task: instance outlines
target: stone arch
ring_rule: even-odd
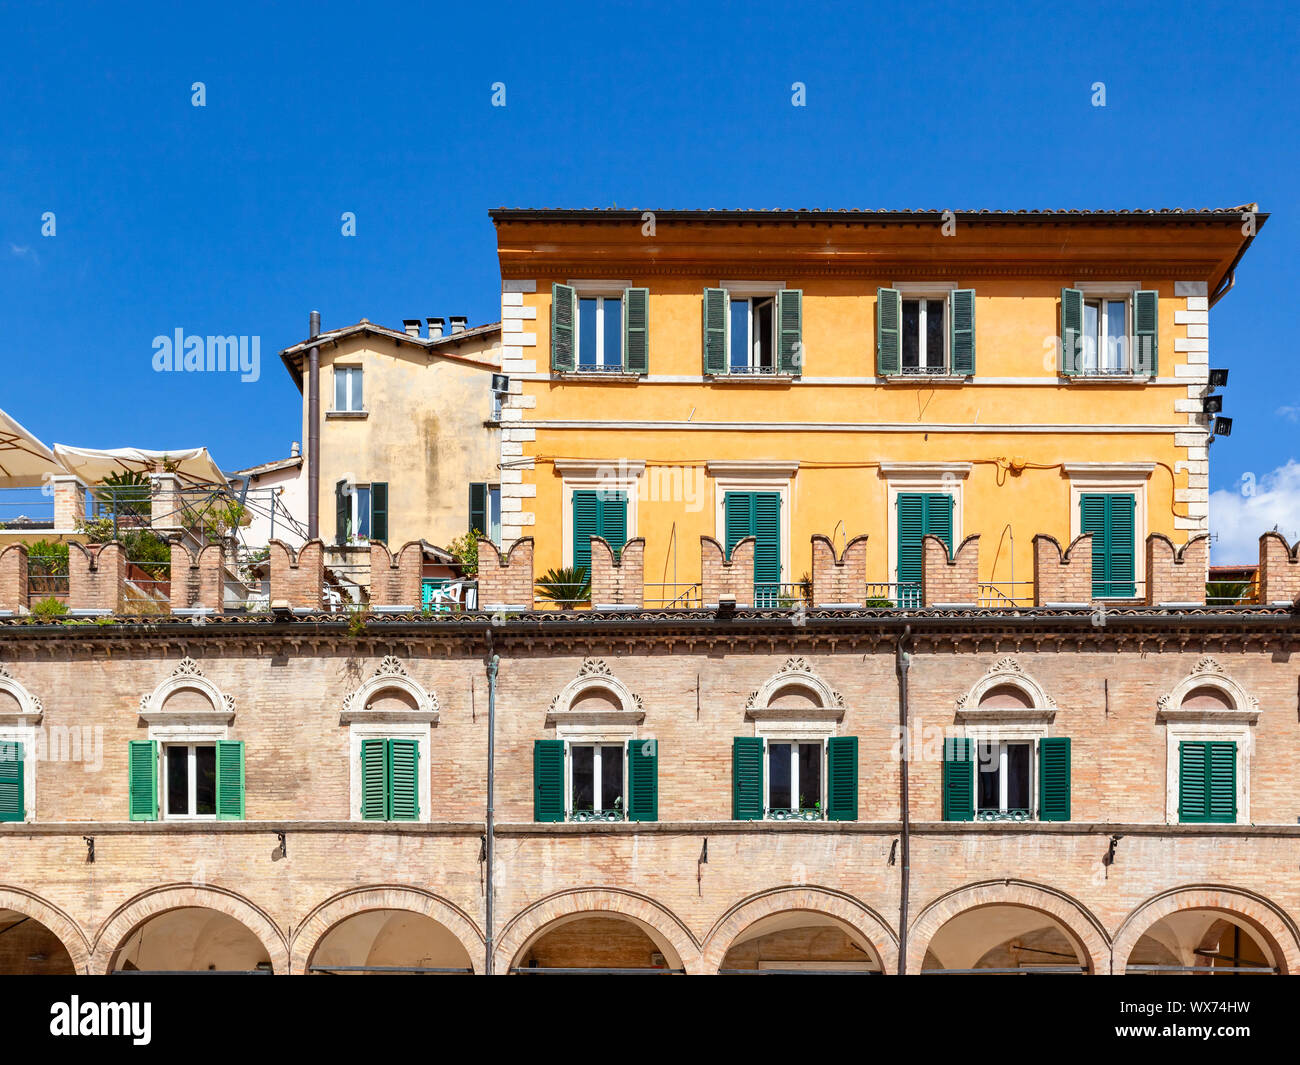
[[[598,693],[606,693],[614,705],[614,713],[624,716],[639,718],[645,714],[641,697],[630,690],[626,684],[616,676],[606,662],[599,658],[585,658],[580,667],[577,676],[566,684],[551,702],[548,715],[566,718],[574,715],[576,709],[587,696]]]
[[[60,909],[31,893],[13,886],[0,886],[0,908],[13,910],[43,924],[62,944],[67,951],[78,974],[85,975],[92,971],[92,947],[79,925]]]
[[[971,884],[934,899],[914,919],[908,934],[907,972],[913,974],[921,972],[929,945],[941,928],[953,918],[969,911],[992,905],[1021,907],[1041,912],[1056,920],[1066,930],[1075,947],[1088,962],[1093,975],[1110,972],[1111,958],[1110,941],[1100,921],[1076,899],[1052,888],[1014,879],[1007,879]]]
[[[293,974],[305,974],[314,953],[327,933],[346,919],[371,910],[402,910],[424,915],[448,929],[464,947],[476,974],[481,972],[485,938],[473,920],[454,904],[434,894],[414,888],[386,885],[359,888],[336,895],[319,904],[294,931],[290,948]]]
[[[782,668],[768,678],[749,697],[746,709],[751,713],[768,709],[786,692],[801,689],[810,694],[816,709],[841,711],[844,706],[843,696],[820,676],[803,657],[792,657],[787,659]]]
[[[219,721],[228,725],[235,714],[235,703],[233,697],[222,692],[212,680],[205,676],[199,664],[190,657],[184,657],[168,677],[158,684],[153,691],[142,696],[140,702],[140,716],[149,722],[179,719]],[[166,702],[181,691],[195,692],[210,706],[210,710],[182,711],[166,708]]]
[[[1008,656],[995,661],[984,675],[957,701],[956,708],[959,717],[966,719],[977,719],[982,716],[995,716],[1000,719],[1011,717],[1030,717],[1052,720],[1058,705],[1035,676],[1025,672],[1014,658]],[[985,700],[1003,689],[1009,689],[1018,694],[1025,702],[1023,707],[996,706],[992,708],[983,706]]]
[[[399,659],[393,655],[387,655],[369,678],[344,697],[341,722],[346,724],[357,720],[416,720],[436,723],[439,716],[439,704],[436,693],[429,691],[411,677]],[[414,705],[411,709],[388,711],[372,709],[371,703],[377,696],[390,691],[403,692]]]
[[[777,888],[743,899],[719,918],[705,938],[700,971],[710,974],[716,973],[737,937],[761,919],[785,912],[802,911],[835,918],[861,937],[871,948],[884,973],[896,972],[898,943],[896,932],[879,914],[850,895],[829,888],[791,886]]]
[[[1212,910],[1239,918],[1260,937],[1273,956],[1280,973],[1300,974],[1300,935],[1294,922],[1281,908],[1262,896],[1245,890],[1221,885],[1190,885],[1168,890],[1154,896],[1138,906],[1122,923],[1114,939],[1113,952],[1115,972],[1122,973],[1126,969],[1130,955],[1142,935],[1162,918],[1183,910]]]
[[[1201,689],[1207,689],[1220,695],[1227,705],[1223,710],[1217,710],[1205,715],[1208,719],[1252,720],[1259,714],[1259,701],[1243,685],[1227,674],[1221,664],[1213,657],[1205,656],[1200,659],[1189,673],[1184,677],[1167,693],[1159,697],[1157,705],[1162,718],[1199,716],[1199,709],[1183,707],[1188,696]]]
[[[288,973],[290,954],[285,936],[274,920],[261,909],[240,895],[222,888],[189,884],[175,884],[154,888],[138,895],[121,906],[106,920],[94,938],[92,962],[97,973],[107,973],[114,956],[134,930],[149,919],[171,910],[190,907],[209,909],[225,914],[244,925],[261,943],[272,961],[273,971],[282,974]]]
[[[9,695],[17,706],[17,711],[12,714],[0,713],[0,723],[11,723],[19,725],[38,725],[43,712],[43,708],[40,698],[29,691],[4,665],[0,663],[0,691]]]
[[[693,935],[673,913],[648,897],[636,893],[614,889],[585,888],[568,890],[554,894],[524,909],[506,924],[498,941],[494,956],[494,972],[505,973],[529,944],[558,921],[575,916],[611,916],[624,918],[639,927],[658,944],[670,947],[681,967],[689,974],[701,973],[700,947]]]

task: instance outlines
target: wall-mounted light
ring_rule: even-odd
[[[1223,396],[1216,394],[1212,395],[1207,395],[1203,397],[1203,413],[1217,414],[1223,410]]]
[[[1209,369],[1209,386],[1212,388],[1222,388],[1227,386],[1229,373],[1228,369]]]
[[[491,377],[491,388],[493,392],[500,393],[507,393],[509,390],[509,377],[506,375],[493,373]]]
[[[1218,416],[1214,420],[1214,435],[1226,437],[1231,435],[1233,420],[1229,417]]]

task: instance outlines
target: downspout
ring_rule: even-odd
[[[308,469],[308,539],[319,538],[320,432],[319,344],[313,344],[309,350],[308,361],[308,423],[307,427]],[[310,315],[309,335],[314,340],[320,334],[320,313],[313,310]]]
[[[910,653],[904,648],[911,636],[911,627],[908,623],[896,642],[896,667],[899,689],[899,722],[901,733],[900,756],[901,869],[898,975],[906,975],[908,940],[910,873],[910,823],[909,778],[910,738],[908,699],[908,673],[910,666]]]
[[[485,934],[486,951],[484,972],[487,976],[494,974],[494,814],[494,755],[496,687],[500,656],[492,651],[491,634],[489,630],[489,655],[486,665],[488,681],[488,728],[485,830],[486,896],[485,919],[486,936]]]

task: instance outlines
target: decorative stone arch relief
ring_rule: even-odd
[[[235,701],[206,676],[196,661],[187,656],[183,658],[170,675],[140,699],[140,717],[148,724],[150,738],[225,739],[235,716]]]
[[[956,703],[956,716],[959,721],[970,724],[988,721],[999,722],[1052,723],[1057,709],[1056,701],[1035,677],[1025,672],[1013,657],[1004,657],[994,662],[987,672]]]
[[[39,724],[43,711],[43,706],[39,697],[30,692],[4,665],[0,663],[0,725],[23,726],[34,726]]]
[[[1252,724],[1257,722],[1260,710],[1258,699],[1247,691],[1242,685],[1227,674],[1221,664],[1214,657],[1206,656],[1200,659],[1190,672],[1167,693],[1159,697],[1157,703],[1160,719],[1166,721],[1242,722]]]
[[[783,735],[802,734],[831,736],[847,710],[843,696],[813,669],[806,659],[800,656],[788,658],[782,667],[749,696],[746,705],[746,717],[754,722],[756,735],[778,732]]]
[[[438,723],[440,708],[436,693],[430,692],[410,676],[407,670],[395,655],[387,655],[372,674],[357,688],[344,697],[340,724],[404,722]],[[388,693],[399,693],[395,706],[391,703],[376,705],[376,699]]]
[[[607,735],[611,728],[628,733],[629,738],[635,734],[635,728],[644,721],[645,712],[642,698],[617,677],[606,662],[599,658],[584,658],[576,676],[553,699],[548,709],[546,723],[557,727],[557,735],[594,730]]]

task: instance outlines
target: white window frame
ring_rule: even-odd
[[[638,501],[640,481],[645,469],[645,461],[617,459],[606,462],[594,462],[590,460],[557,460],[552,464],[562,479],[562,565],[568,567],[573,566],[573,519],[572,498],[574,491],[585,490],[623,492],[627,499],[627,531],[628,541],[638,536]]]
[[[23,749],[24,803],[24,814],[22,823],[31,823],[35,821],[37,775],[37,764],[39,728],[34,725],[0,725],[0,743],[20,743]],[[92,765],[85,763],[84,768],[89,771]]]
[[[159,745],[159,782],[160,816],[165,821],[213,821],[217,820],[215,786],[214,780],[214,812],[210,814],[187,813],[183,814],[172,812],[170,808],[170,791],[168,775],[169,760],[168,755],[172,749],[187,749],[188,807],[192,810],[197,806],[197,748],[202,747],[213,747],[215,773],[216,740],[181,739],[161,741]]]
[[[1086,348],[1080,350],[1081,369],[1078,376],[1086,378],[1122,378],[1136,374],[1134,362],[1135,341],[1133,335],[1134,318],[1133,295],[1141,289],[1141,283],[1134,281],[1094,282],[1076,281],[1073,287],[1082,293],[1084,303],[1100,303],[1097,343],[1097,366],[1090,369],[1084,367],[1082,362]],[[1127,333],[1124,339],[1123,354],[1126,365],[1120,369],[1106,370],[1101,366],[1106,336],[1104,311],[1106,302],[1122,302],[1125,306],[1125,326]]]
[[[599,372],[622,368],[624,364],[621,339],[618,361],[608,362],[605,350],[605,304],[607,300],[614,300],[620,304],[621,314],[626,314],[623,294],[613,295],[578,293],[574,296],[579,305],[579,310],[577,326],[574,331],[574,365],[576,371],[593,370]],[[593,298],[596,302],[596,360],[594,366],[582,364],[581,335],[581,301]]]
[[[372,486],[371,482],[349,482],[349,503],[352,531],[347,542],[351,544],[367,544],[371,541],[369,535],[363,536],[359,533],[360,524],[359,520],[360,490],[365,488],[370,512],[367,524],[373,526],[373,505]]]
[[[1069,480],[1070,500],[1070,543],[1081,534],[1080,496],[1084,494],[1116,494],[1133,493],[1135,500],[1134,531],[1135,572],[1135,601],[1145,596],[1145,548],[1148,532],[1147,486],[1155,467],[1155,463],[1065,463],[1062,469]]]
[[[899,494],[924,493],[941,493],[953,497],[953,516],[952,549],[956,552],[964,538],[962,515],[964,502],[964,485],[974,465],[968,462],[949,463],[880,463],[880,471],[887,484],[887,517],[888,573],[893,583],[898,583],[898,555],[897,500]]]
[[[628,739],[619,740],[607,738],[573,736],[565,740],[564,756],[565,762],[565,820],[571,820],[573,815],[573,747],[591,747],[595,749],[593,760],[593,810],[619,809],[625,821],[627,817],[628,768],[626,755]],[[621,761],[623,786],[622,805],[617,808],[603,803],[602,786],[602,763],[606,750],[617,750]]]
[[[918,376],[939,377],[951,375],[951,295],[958,287],[956,282],[893,282],[890,287],[899,292],[900,299],[899,346],[899,376]],[[902,303],[910,300],[921,301],[919,321],[918,351],[922,359],[919,369],[912,371],[905,370],[902,365],[903,325],[901,318]],[[927,310],[924,302],[933,299],[943,299],[945,320],[943,332],[944,351],[941,364],[931,370],[925,349],[925,321]]]
[[[1185,742],[1237,742],[1236,784],[1237,788],[1237,815],[1235,824],[1250,824],[1250,771],[1253,753],[1254,731],[1248,722],[1223,723],[1183,722],[1170,721],[1166,726],[1166,824],[1179,824],[1180,743]]]
[[[788,287],[785,282],[725,280],[718,285],[727,292],[726,325],[726,351],[724,376],[735,373],[742,376],[756,375],[769,376],[780,373],[778,349],[779,333],[777,295]],[[771,345],[772,363],[770,370],[762,371],[754,349],[754,303],[755,299],[772,299]],[[743,300],[747,302],[747,333],[750,338],[746,361],[747,375],[733,369],[731,356],[733,347],[731,306],[732,300]]]
[[[799,466],[798,461],[781,463],[759,460],[751,462],[706,462],[706,473],[713,485],[715,518],[715,540],[726,549],[725,497],[728,492],[776,492],[780,494],[780,549],[781,583],[790,583],[790,531],[791,511],[794,503],[793,488]]]
[[[968,726],[964,729],[965,737],[974,744],[975,773],[972,783],[972,807],[975,812],[975,819],[979,820],[979,778],[980,768],[979,745],[1000,744],[999,770],[1002,774],[1000,785],[1000,812],[1006,810],[1006,792],[1007,784],[1005,746],[1010,743],[1028,743],[1030,765],[1028,820],[1037,820],[1039,815],[1038,803],[1039,741],[1049,735],[1047,723],[1002,723],[997,724]]]
[[[364,406],[358,406],[353,404],[353,382],[364,373],[361,365],[337,364],[332,367],[335,378],[333,413],[364,413]],[[338,391],[338,376],[343,374],[345,406],[341,408],[337,407]],[[364,382],[361,388],[362,397],[364,400]]]
[[[352,722],[349,728],[349,761],[350,767],[349,800],[350,807],[349,821],[362,821],[360,809],[362,793],[361,769],[360,765],[362,740],[375,739],[415,739],[418,746],[417,770],[419,815],[416,822],[394,822],[399,823],[428,823],[431,819],[431,765],[429,761],[431,747],[432,725],[427,722]]]
[[[827,789],[828,785],[827,736],[792,733],[783,731],[775,731],[762,737],[764,741],[762,761],[763,765],[763,784],[764,816],[765,820],[773,808],[771,801],[771,783],[769,771],[771,744],[791,744],[791,760],[790,777],[791,797],[795,804],[782,809],[803,810],[797,801],[800,793],[799,778],[799,745],[817,746],[819,750],[820,770],[820,789],[813,806],[819,811],[822,820],[826,819]]]
[[[501,541],[501,485],[488,483],[486,489],[487,516],[489,529],[485,531],[493,543],[500,547]],[[494,515],[494,498],[495,500],[495,518]]]

